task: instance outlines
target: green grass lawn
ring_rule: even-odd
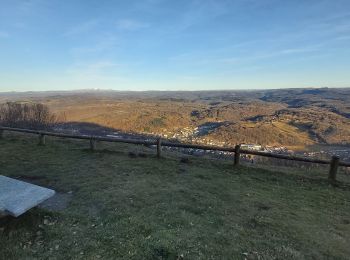
[[[31,210],[17,219],[11,218],[0,219],[0,259],[38,258],[53,259],[117,259],[316,259],[350,259],[350,185],[342,182],[336,187],[329,185],[325,177],[309,177],[309,173],[288,173],[241,166],[234,169],[231,162],[209,160],[190,157],[190,163],[180,162],[179,157],[169,154],[163,159],[155,159],[155,151],[148,148],[119,144],[98,143],[95,153],[88,150],[88,142],[48,138],[46,146],[37,146],[37,137],[5,133],[4,139],[0,140],[0,173],[7,176],[22,178],[36,184],[52,188],[61,194],[71,194],[71,200],[66,208],[57,211],[37,208]],[[134,158],[128,155],[130,151],[144,155]]]

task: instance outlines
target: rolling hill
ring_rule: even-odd
[[[350,89],[340,89],[323,88],[319,89],[300,89],[249,91],[209,91],[187,92],[133,92],[101,91],[30,93],[11,94],[1,93],[0,98],[3,102],[10,100],[22,100],[45,103],[55,113],[63,116],[67,122],[88,122],[126,132],[160,135],[166,138],[180,138],[193,142],[209,142],[230,145],[238,143],[255,143],[263,145],[283,146],[300,149],[312,144],[345,145],[350,145]]]

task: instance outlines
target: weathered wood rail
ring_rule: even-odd
[[[129,139],[82,135],[76,135],[46,131],[25,129],[18,128],[2,127],[0,125],[0,138],[2,138],[4,131],[20,132],[39,135],[39,145],[45,145],[45,136],[49,136],[67,138],[89,140],[90,142],[90,149],[93,150],[96,148],[96,141],[113,142],[127,143],[130,144],[151,146],[154,145],[157,149],[157,157],[161,159],[162,147],[171,147],[206,150],[229,152],[234,153],[234,165],[239,167],[240,159],[240,155],[244,154],[260,156],[272,158],[288,160],[304,162],[319,164],[330,165],[328,178],[332,182],[336,181],[336,175],[339,167],[350,167],[350,163],[340,161],[338,156],[333,156],[331,160],[327,160],[287,155],[271,153],[266,152],[241,149],[240,145],[236,145],[233,149],[229,147],[211,146],[194,144],[176,143],[159,139],[151,140],[147,140]]]

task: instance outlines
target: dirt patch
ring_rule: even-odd
[[[137,156],[137,154],[133,152],[129,152],[128,155],[130,158],[136,158]]]
[[[190,163],[190,159],[186,157],[182,157],[180,160],[181,163],[185,163],[186,164]]]
[[[259,211],[266,211],[271,209],[271,206],[266,205],[262,203],[256,203],[256,207],[257,207]]]

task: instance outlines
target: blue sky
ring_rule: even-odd
[[[94,0],[0,0],[0,91],[57,90],[84,89],[94,88],[124,90],[186,90],[309,87],[350,87],[350,0],[169,0]]]

